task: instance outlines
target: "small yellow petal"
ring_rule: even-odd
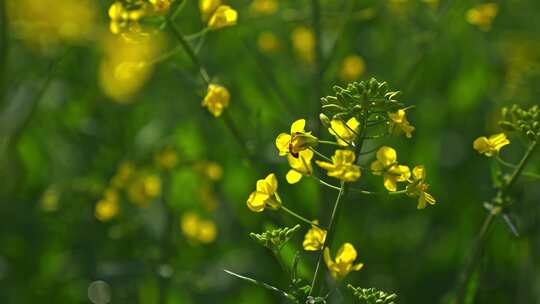
[[[286,175],[286,179],[289,184],[294,184],[300,181],[303,175],[299,172],[293,169],[290,169]]]
[[[382,163],[384,167],[387,167],[397,161],[397,155],[396,151],[392,148],[391,147],[383,146],[377,151],[376,156],[377,160],[378,160]]]
[[[284,156],[288,154],[289,152],[289,144],[291,139],[291,135],[284,133],[280,133],[276,139],[275,144],[279,151],[279,155],[282,156]]]
[[[306,122],[305,119],[297,119],[291,126],[291,130],[290,128],[291,134],[293,134],[299,132],[301,133],[306,131],[304,130]]]

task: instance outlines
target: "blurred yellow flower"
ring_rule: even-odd
[[[426,192],[430,186],[425,182],[426,175],[424,166],[417,166],[413,168],[412,175],[413,180],[407,187],[407,195],[411,197],[418,197],[418,202],[417,209],[422,209],[426,207],[428,203],[433,205],[437,202],[434,197],[430,194]]]
[[[178,163],[178,155],[176,151],[172,148],[168,147],[155,154],[154,159],[155,162],[158,167],[165,170],[170,170],[174,168]]]
[[[313,62],[315,55],[315,36],[312,30],[306,27],[299,26],[295,28],[292,32],[291,36],[293,47],[299,57],[306,62],[309,63]]]
[[[116,190],[108,189],[105,193],[104,198],[97,202],[95,209],[95,215],[97,219],[104,222],[110,220],[118,215],[119,211],[119,196]]]
[[[279,6],[279,4],[277,0],[253,0],[253,1],[250,6],[250,9],[253,13],[263,15],[269,15],[273,14],[278,10]]]
[[[329,133],[336,137],[338,144],[342,146],[347,146],[352,143],[355,139],[357,135],[360,130],[360,124],[356,118],[352,117],[345,123],[341,120],[337,119],[333,119],[330,123],[330,128],[328,129]]]
[[[237,11],[226,5],[220,5],[215,11],[208,22],[208,29],[215,30],[230,26],[236,25],[237,21],[238,15]]]
[[[183,233],[188,239],[190,241],[194,243],[200,243],[207,244],[212,242],[216,239],[217,233],[217,229],[216,225],[213,221],[201,219],[197,213],[191,212],[187,212],[182,215],[180,222],[180,227]]]
[[[203,21],[207,21],[217,8],[221,5],[222,1],[220,0],[199,0],[199,7],[201,14],[201,15]]]
[[[150,202],[161,194],[161,182],[160,178],[156,175],[143,173],[135,178],[131,183],[128,188],[128,196],[131,201],[132,202],[142,207],[147,207]]]
[[[294,157],[298,157],[298,153],[310,147],[316,146],[318,142],[318,138],[310,134],[312,133],[304,130],[306,122],[305,119],[297,119],[291,126],[290,130],[290,134],[284,133],[280,133],[275,140],[275,144],[278,149],[280,156],[285,156],[291,153]]]
[[[489,157],[495,156],[499,152],[501,148],[511,143],[510,142],[504,133],[499,133],[493,135],[488,138],[484,136],[477,138],[473,143],[473,148],[479,152],[479,153],[484,154]]]
[[[149,0],[150,5],[151,4],[154,11],[160,14],[162,14],[166,13],[169,9],[171,5],[174,0]]]
[[[122,188],[126,186],[129,181],[133,176],[135,172],[136,168],[134,164],[128,161],[121,163],[111,181],[112,186],[118,188]]]
[[[273,53],[277,51],[281,48],[279,39],[278,38],[275,34],[269,31],[265,31],[258,36],[257,44],[259,49],[263,52],[266,53]]]
[[[364,265],[363,263],[353,264],[357,258],[357,254],[356,250],[352,244],[348,243],[344,243],[339,249],[336,255],[335,261],[331,259],[330,250],[327,246],[324,250],[324,260],[332,276],[336,279],[342,279],[346,277],[351,271],[358,271],[362,269]]]
[[[117,102],[124,103],[129,102],[131,97],[140,90],[150,77],[153,70],[152,60],[156,58],[162,48],[162,40],[160,35],[149,35],[142,33],[131,33],[120,36],[110,36],[106,38],[103,44],[104,52],[104,56],[99,67],[99,82],[103,92],[113,100]]]
[[[59,203],[60,197],[60,191],[54,186],[49,186],[44,192],[41,197],[40,202],[40,206],[44,211],[51,212],[58,210]]]
[[[270,173],[265,179],[261,179],[257,181],[256,186],[256,190],[251,193],[247,201],[247,205],[250,210],[254,212],[262,212],[265,208],[278,209],[281,207],[281,200],[277,192],[278,186],[278,182],[276,177],[274,173]]]
[[[415,129],[415,127],[411,125],[407,119],[406,114],[406,109],[400,109],[395,112],[389,112],[388,115],[390,119],[389,126],[389,130],[391,134],[395,135],[399,135],[402,133],[404,133],[408,139],[412,137],[412,133]]]
[[[339,73],[341,81],[347,82],[351,82],[356,80],[364,74],[365,70],[365,63],[362,57],[355,55],[350,55],[345,57],[342,63],[341,68]]]
[[[293,155],[289,154],[287,156],[289,164],[291,168],[286,175],[286,179],[288,183],[293,184],[299,182],[303,175],[308,176],[312,174],[313,169],[312,168],[311,161],[314,155],[313,151],[309,150],[304,150],[299,153],[298,157],[294,157]]]
[[[352,182],[357,180],[361,175],[361,171],[359,166],[355,165],[355,160],[356,158],[354,152],[349,150],[336,150],[332,158],[332,163],[317,160],[316,162],[319,166],[327,171],[327,175],[341,180],[347,182]]]
[[[124,30],[130,27],[131,23],[135,21],[135,23],[145,15],[145,9],[141,8],[129,10],[121,3],[123,2],[115,1],[109,8],[108,13],[110,20],[110,31],[114,34],[118,34]],[[136,23],[135,26],[139,26]]]
[[[207,93],[202,102],[202,106],[207,108],[208,110],[213,116],[218,117],[222,114],[223,110],[229,106],[230,98],[230,94],[228,90],[224,87],[219,85],[213,84],[209,84]]]
[[[498,5],[495,3],[485,3],[483,4],[479,4],[474,7],[470,9],[466,12],[466,18],[469,23],[478,27],[483,31],[490,31],[492,23],[498,12]]]
[[[304,238],[303,245],[304,250],[309,251],[318,251],[322,249],[327,235],[327,231],[312,224],[312,228],[306,233]],[[318,220],[312,221],[316,224],[320,224]]]
[[[6,0],[8,15],[11,27],[18,36],[31,47],[35,47],[43,51],[47,51],[53,46],[61,42],[78,43],[91,38],[96,28],[97,12],[95,1],[87,0]]]
[[[376,156],[377,160],[371,163],[371,168],[373,175],[383,175],[384,185],[387,190],[393,192],[397,190],[397,182],[402,182],[407,181],[410,177],[411,173],[409,167],[402,165],[397,164],[397,154],[395,150],[391,147],[383,146],[377,151]]]
[[[207,178],[214,181],[217,181],[221,179],[223,174],[223,170],[221,166],[218,163],[210,161],[199,161],[194,164],[193,169]]]
[[[211,186],[210,186],[206,184],[204,185],[198,189],[198,196],[201,203],[201,204],[205,210],[210,211],[215,211],[218,206],[218,199]]]

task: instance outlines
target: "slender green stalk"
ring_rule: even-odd
[[[338,214],[344,193],[346,192],[346,184],[342,180],[340,187],[340,189],[336,198],[328,226],[327,233],[324,243],[322,247],[323,249],[330,245],[333,239],[335,231],[334,227],[338,218]],[[322,270],[323,254],[324,250],[321,250],[319,254],[318,259],[310,289],[309,296],[312,296],[316,288],[321,276]]]
[[[315,36],[315,71],[313,77],[313,91],[315,95],[315,100],[313,114],[315,117],[315,121],[319,121],[318,119],[319,99],[322,95],[323,69],[323,57],[321,35],[321,7],[320,0],[311,0],[311,13],[313,28]]]
[[[318,140],[318,143],[331,145],[336,146],[341,146],[337,143],[332,141]]]
[[[283,205],[281,205],[280,209],[284,211],[290,215],[305,223],[309,225],[318,226],[316,227],[322,228],[324,228],[319,225],[307,219],[293,211],[289,209]]]
[[[492,225],[496,216],[500,212],[492,212],[494,211],[488,213],[477,236],[476,241],[470,254],[469,259],[462,273],[456,292],[456,304],[463,304],[465,300],[465,296],[468,284],[472,276],[483,253],[483,249],[487,240],[491,225]],[[515,183],[523,171],[534,152],[537,146],[537,142],[534,140],[528,148],[525,154],[501,190],[504,195]]]
[[[319,152],[315,149],[311,147],[308,148],[312,151],[318,156],[330,162],[332,162],[331,158],[330,158]]]
[[[510,163],[504,160],[497,155],[496,158],[499,163],[506,167],[514,169],[518,167],[519,166]],[[521,175],[535,179],[540,179],[540,174],[529,172],[522,172]]]
[[[173,35],[184,49],[187,54],[192,62],[197,67],[202,80],[204,81],[206,85],[210,85],[210,78],[206,70],[199,60],[195,52],[182,33],[176,27],[173,23],[171,19],[167,18],[166,22],[167,22],[168,26],[173,34]]]

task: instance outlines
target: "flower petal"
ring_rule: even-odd
[[[290,169],[286,175],[286,179],[289,184],[294,184],[301,180],[301,179],[303,175],[299,172],[293,169]]]
[[[297,132],[304,132],[305,125],[306,123],[305,119],[300,119],[293,122],[293,124],[291,126],[291,134],[293,134]]]
[[[376,158],[385,166],[383,167],[387,167],[397,161],[397,155],[396,151],[392,148],[391,147],[383,146],[378,150],[376,154]]]
[[[351,264],[355,261],[357,257],[357,253],[355,248],[354,247],[351,243],[344,243],[339,249],[336,255],[336,259],[335,260],[337,264]]]
[[[289,144],[291,139],[291,135],[290,134],[282,133],[278,135],[275,141],[275,144],[279,151],[280,156],[284,156],[288,154],[289,150]]]

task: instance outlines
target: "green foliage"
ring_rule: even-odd
[[[271,250],[279,250],[292,238],[294,233],[298,231],[302,227],[298,224],[293,227],[286,227],[269,230],[259,234],[255,233],[250,233],[250,237],[258,243],[263,246]]]
[[[369,304],[396,304],[395,300],[397,299],[397,294],[389,294],[385,292],[378,290],[374,288],[365,288],[355,287],[349,284],[347,286],[353,293],[362,303]]]

